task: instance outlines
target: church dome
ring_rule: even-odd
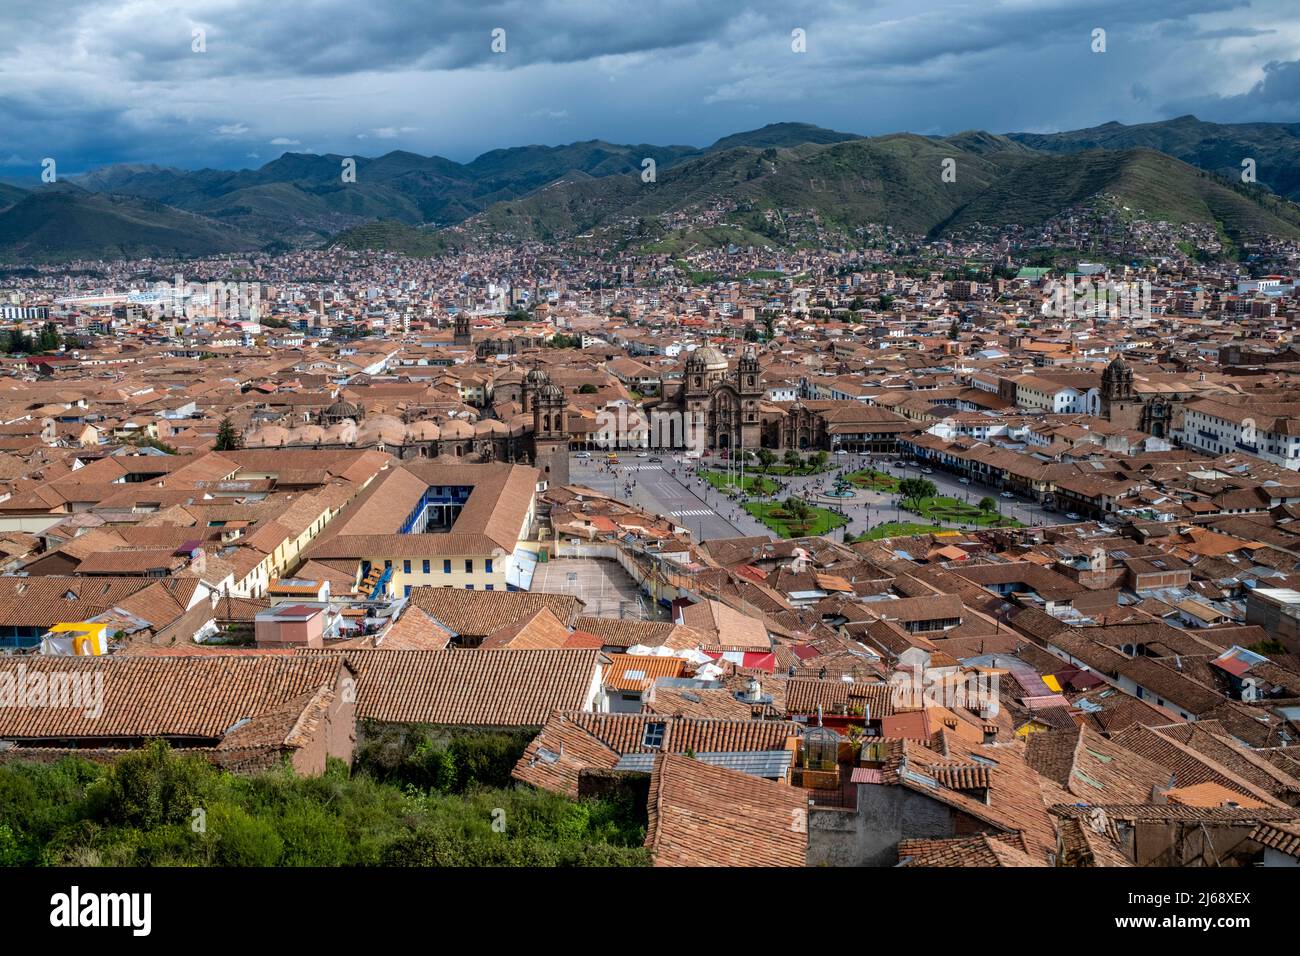
[[[727,360],[717,349],[710,346],[701,346],[691,352],[687,360],[687,367],[693,370],[715,370],[727,368]]]
[[[541,398],[557,400],[563,400],[565,397],[563,389],[557,385],[548,382],[541,390],[539,394]]]
[[[453,419],[445,423],[441,428],[441,435],[442,439],[468,439],[472,438],[474,434],[474,430],[473,426],[463,420]]]
[[[357,406],[341,398],[328,407],[324,413],[324,417],[337,421],[348,418],[355,419],[359,417],[360,411]]]
[[[254,431],[248,438],[246,444],[250,447],[272,447],[284,444],[289,436],[289,431],[281,426],[268,425]]]
[[[414,440],[425,441],[434,441],[440,439],[441,435],[441,431],[436,423],[430,420],[422,420],[411,424],[409,431],[410,435]]]

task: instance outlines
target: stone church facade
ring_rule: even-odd
[[[680,416],[681,421],[703,431],[705,447],[717,450],[736,448],[757,449],[761,443],[760,403],[764,394],[757,357],[751,348],[741,356],[733,373],[727,360],[715,347],[703,346],[691,352],[686,360],[681,385],[672,393],[660,382],[660,391],[666,398],[656,408],[657,412]],[[664,444],[680,447],[676,440]]]

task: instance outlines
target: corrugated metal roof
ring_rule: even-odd
[[[694,756],[703,763],[769,779],[778,779],[786,777],[793,755],[788,749],[774,751],[722,752],[699,753]],[[657,754],[653,752],[624,754],[615,765],[616,770],[650,772]]]

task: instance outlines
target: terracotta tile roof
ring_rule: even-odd
[[[1060,789],[1034,772],[1025,762],[1017,745],[973,746],[944,731],[938,731],[929,746],[910,739],[889,741],[890,749],[884,767],[885,785],[900,785],[939,801],[1006,832],[1021,831],[1032,858],[1043,858],[1056,846],[1056,834],[1047,813],[1046,794],[1061,794]],[[969,792],[951,788],[944,780],[963,782],[975,779],[950,768],[982,766],[987,772],[987,800]]]
[[[894,713],[893,700],[893,687],[887,683],[870,683],[800,678],[790,678],[786,685],[786,712],[791,715],[815,715],[820,708],[823,714],[855,713],[863,706],[868,708],[871,719],[887,717]]]
[[[1208,782],[1167,790],[1164,795],[1169,803],[1201,807],[1237,806],[1252,809],[1259,809],[1267,805],[1214,782]]]
[[[527,512],[532,506],[539,473],[535,468],[504,463],[451,465],[435,462],[404,461],[374,481],[328,527],[310,551],[312,557],[366,556],[383,552],[372,549],[424,546],[422,553],[491,553],[494,548],[514,551]],[[458,514],[450,534],[399,535],[399,528],[430,486],[472,486],[472,490]],[[474,551],[455,550],[473,543]]]
[[[642,705],[643,712],[667,716],[681,716],[721,720],[779,719],[782,715],[772,705],[740,700],[730,688],[674,688],[654,687],[653,698]]]
[[[650,783],[646,847],[650,849],[656,866],[805,866],[807,850],[807,798],[801,790],[682,756],[665,754],[656,759]]]
[[[558,648],[568,646],[569,631],[548,607],[542,607],[527,617],[504,627],[487,636],[479,646],[485,649],[504,648],[524,649],[529,648]]]
[[[784,749],[787,739],[801,734],[801,725],[787,721],[727,721],[684,718],[665,718],[654,715],[578,713],[565,715],[611,746],[621,754],[659,750],[670,752],[710,752]],[[646,723],[662,723],[664,727],[663,743],[657,747],[644,744]]]
[[[1276,797],[1289,805],[1293,805],[1300,800],[1300,780],[1276,765],[1260,754],[1238,744],[1218,719],[1158,727],[1158,732],[1164,736],[1184,744],[1245,780]]]
[[[514,779],[547,790],[577,798],[581,771],[591,769],[612,770],[622,755],[573,721],[553,717],[526,749],[512,772]]]
[[[605,672],[604,681],[606,686],[619,691],[641,692],[650,688],[659,677],[675,678],[683,675],[686,663],[681,657],[615,654],[609,657],[610,662]]]
[[[682,623],[700,632],[716,635],[717,643],[723,647],[740,649],[771,650],[772,643],[762,620],[744,614],[721,602],[706,598],[699,603],[690,605],[682,610]]]
[[[535,785],[576,794],[579,772],[588,767],[610,769],[607,754],[594,763],[587,763],[587,753],[605,754],[606,749],[616,758],[631,753],[705,753],[785,750],[790,739],[802,733],[801,725],[788,721],[707,719],[677,715],[569,712],[552,714],[525,752],[512,773],[516,778]],[[651,738],[661,740],[657,745],[646,743],[648,726]],[[564,754],[564,760],[549,760],[547,754]]]
[[[272,713],[301,695],[337,685],[343,670],[338,658],[306,658],[275,655],[215,656],[185,656],[171,657],[0,657],[0,687],[8,674],[15,681],[21,672],[88,676],[103,683],[103,715],[87,716],[86,707],[16,706],[0,707],[0,738],[17,739],[65,738],[102,739],[149,736],[220,738],[239,720]]]
[[[456,649],[438,651],[336,650],[298,648],[300,656],[344,657],[357,673],[357,717],[385,722],[504,727],[541,727],[555,710],[579,710],[588,706],[604,656],[599,651],[583,649],[478,650]]]
[[[580,616],[576,620],[573,626],[601,638],[607,646],[631,647],[638,644],[653,647],[665,645],[681,649],[696,648],[707,642],[705,636],[691,628],[668,621],[648,621]]]
[[[1258,808],[1200,807],[1181,804],[1101,804],[1090,806],[1081,806],[1075,803],[1051,805],[1050,810],[1053,816],[1086,819],[1099,811],[1112,821],[1175,821],[1236,824],[1271,822],[1300,823],[1300,808],[1274,807]]]
[[[1300,824],[1274,823],[1260,823],[1252,833],[1252,838],[1263,845],[1300,860]]]
[[[1114,826],[1100,817],[1096,824],[1080,817],[1068,817],[1055,820],[1058,833],[1058,865],[1074,867],[1128,867],[1133,865],[1119,845],[1117,833]]]
[[[47,628],[61,622],[85,620],[119,606],[145,619],[158,628],[170,623],[185,612],[198,582],[195,578],[160,579],[136,577],[105,577],[44,576],[40,577],[0,577],[0,626],[39,627]]]
[[[1143,802],[1151,800],[1155,789],[1169,786],[1171,775],[1168,769],[1135,753],[1089,729],[1073,727],[1067,730],[1055,730],[1030,734],[1026,741],[1025,761],[1030,767],[1087,803],[1106,802]]]
[[[1022,836],[1018,833],[1005,834],[981,834],[971,837],[931,840],[903,840],[898,845],[899,865],[917,867],[1026,867],[1047,866],[1046,861],[1033,859],[1026,851]]]
[[[1206,782],[1214,782],[1272,806],[1280,806],[1283,802],[1238,775],[1228,768],[1179,740],[1162,728],[1132,725],[1111,737],[1116,743],[1169,770],[1176,786],[1183,787]]]
[[[530,617],[543,607],[548,608],[565,627],[572,626],[582,605],[581,601],[573,595],[517,591],[472,591],[454,588],[416,587],[411,592],[410,603],[462,638],[473,640],[481,639],[503,628]]]

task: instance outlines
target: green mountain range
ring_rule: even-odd
[[[18,201],[27,195],[27,191],[15,186],[0,182],[0,210]]]
[[[809,221],[848,234],[871,223],[911,233],[939,235],[976,225],[1038,225],[1072,208],[1100,201],[1116,203],[1131,217],[1210,224],[1229,238],[1259,235],[1296,236],[1300,218],[1292,201],[1300,190],[1300,126],[1273,124],[1220,125],[1186,118],[1129,127],[1113,124],[1068,133],[1000,135],[974,130],[942,138],[900,134],[867,138],[801,123],[782,123],[728,136],[707,147],[614,144],[600,141],[494,150],[464,164],[398,150],[375,158],[355,157],[356,182],[342,182],[344,156],[287,153],[256,170],[184,170],[148,165],[109,166],[56,185],[24,190],[0,184],[0,258],[57,260],[82,256],[199,255],[256,248],[328,244],[430,255],[466,241],[568,238],[602,230],[602,237],[676,251],[696,244],[796,242]],[[1256,159],[1259,184],[1240,183],[1240,158]],[[944,182],[939,174],[944,159],[956,161],[956,182]],[[701,223],[698,213],[711,207],[727,209],[718,221]],[[642,181],[644,159],[656,160],[655,181]]]
[[[617,232],[642,229],[648,242],[660,239],[658,224],[645,231],[643,223],[721,203],[736,208],[727,221],[778,244],[798,238],[782,220],[793,211],[815,215],[820,225],[849,235],[858,227],[877,222],[911,233],[939,236],[970,226],[1039,226],[1067,210],[1100,201],[1111,203],[1124,217],[1210,225],[1231,239],[1263,235],[1300,236],[1300,208],[1260,189],[1241,187],[1161,153],[1139,149],[1053,155],[1017,148],[994,152],[987,141],[964,134],[955,141],[976,146],[974,152],[956,147],[952,142],[901,134],[779,150],[733,149],[682,162],[662,172],[655,183],[643,183],[638,176],[569,178],[522,199],[499,203],[469,221],[464,228],[481,239],[557,239],[602,230]],[[954,161],[955,181],[945,182],[940,173],[946,160]]]
[[[1089,129],[1050,134],[1010,133],[1010,139],[1037,150],[1056,153],[1069,153],[1097,149],[1115,150],[1142,148],[1158,151],[1240,183],[1243,159],[1255,159],[1257,181],[1277,194],[1293,200],[1300,200],[1300,124],[1251,123],[1247,124],[1219,124],[1202,121],[1191,115],[1161,122],[1128,126],[1113,122]]]
[[[69,184],[52,184],[31,191],[0,213],[0,262],[50,262],[81,258],[189,257],[257,248],[261,241],[233,227],[154,201],[114,195],[95,194]]]

